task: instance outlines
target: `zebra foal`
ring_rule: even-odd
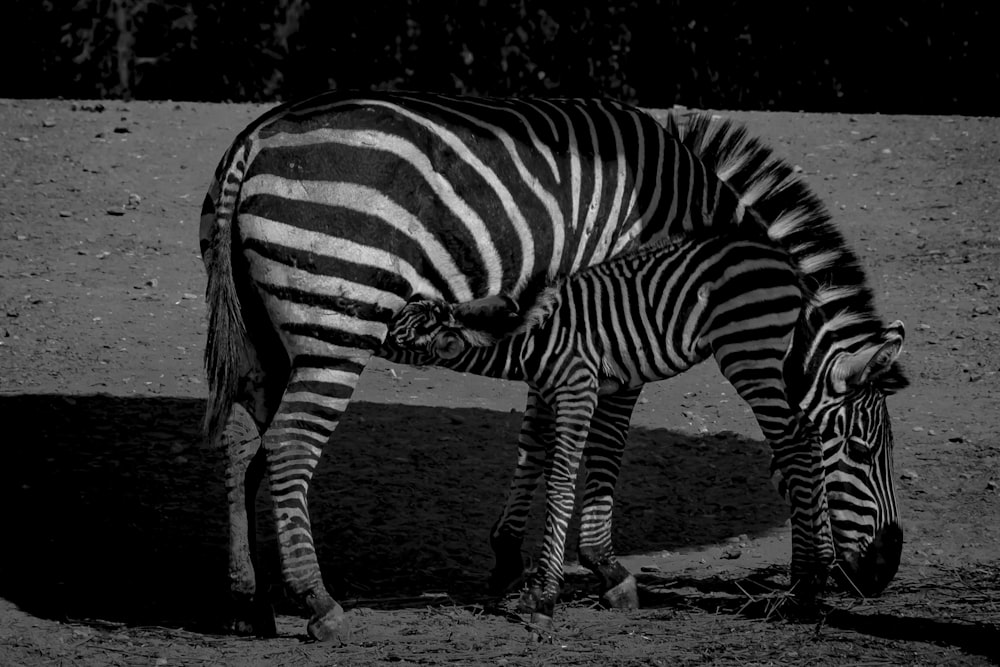
[[[577,471],[599,395],[640,387],[645,383],[671,377],[712,356],[722,372],[748,402],[773,452],[773,462],[787,484],[793,531],[793,579],[797,581],[823,570],[834,560],[833,543],[813,538],[829,531],[820,442],[814,427],[789,397],[783,368],[809,297],[788,252],[762,235],[757,239],[729,235],[693,238],[641,248],[580,272],[543,291],[524,316],[525,323],[508,336],[492,336],[488,317],[479,316],[481,331],[467,326],[468,308],[418,298],[403,307],[388,333],[393,346],[438,357],[455,370],[530,383],[554,415],[554,440],[546,473],[546,531],[538,571],[522,596],[520,608],[533,610],[532,623],[548,625],[561,588],[565,535],[574,504]]]

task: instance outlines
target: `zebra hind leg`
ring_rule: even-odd
[[[230,607],[225,625],[228,630],[238,634],[271,637],[276,635],[274,612],[265,590],[258,593],[258,563],[256,549],[256,527],[255,500],[265,468],[265,463],[259,427],[244,405],[236,403],[231,412],[222,437],[222,444],[226,459],[225,480],[229,518],[229,559]]]
[[[588,442],[583,455],[583,464],[586,469],[586,480],[581,515],[579,550],[580,562],[598,577],[602,592],[602,602],[611,608],[636,609],[639,605],[636,579],[617,559],[612,542],[612,524],[613,496],[633,410],[642,390],[642,387],[620,391],[614,394],[599,396],[597,407],[592,419]]]
[[[490,595],[501,596],[521,586],[525,580],[525,561],[522,555],[522,546],[534,492],[543,474],[547,447],[554,441],[552,412],[540,398],[536,388],[529,386],[526,409],[518,439],[517,464],[504,507],[490,534],[490,544],[495,556],[495,565],[489,579],[488,588]]]
[[[349,402],[360,375],[370,355],[367,351],[353,349],[350,358],[310,357],[296,360],[275,416],[264,435],[268,477],[276,523],[283,579],[295,600],[309,609],[311,616],[307,629],[310,636],[322,641],[345,640],[350,632],[349,623],[342,608],[327,591],[321,575],[312,534],[307,498],[309,484],[325,444],[329,440]]]

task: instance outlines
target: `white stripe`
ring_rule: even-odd
[[[348,371],[343,371],[332,369],[308,367],[300,367],[295,369],[294,381],[334,383],[338,383],[349,386],[354,386],[358,379],[359,375]]]
[[[614,118],[605,110],[609,124],[613,130],[617,162],[615,191],[612,202],[612,208],[603,225],[602,234],[594,250],[590,263],[603,261],[607,256],[614,232],[622,227],[625,221],[619,219],[621,213],[628,173],[624,152],[623,142],[620,130]],[[634,190],[632,196],[634,201]]]
[[[327,420],[305,412],[295,412],[293,413],[284,413],[281,415],[281,419],[304,421],[311,422],[331,431],[335,429],[339,422]]]
[[[287,393],[282,397],[282,401],[287,403],[294,402],[308,403],[322,406],[329,409],[342,412],[346,409],[351,399],[343,398],[334,398],[306,391],[300,391]],[[354,385],[346,383],[349,387]]]
[[[596,216],[599,210],[603,193],[603,157],[599,152],[600,148],[596,128],[590,113],[584,111],[583,115],[590,131],[593,171],[593,184],[589,203],[586,208],[586,217],[583,223],[583,230],[579,237],[575,255],[570,272],[574,272],[579,269],[584,260],[583,255],[590,237],[594,230]]]
[[[278,426],[279,422],[275,422],[268,430],[265,437],[278,439],[282,441],[294,440],[296,448],[307,448],[315,457],[319,457],[322,451],[322,447],[318,445],[314,445],[311,443],[318,441],[325,443],[326,439],[322,436],[307,430],[292,428],[282,428]],[[271,463],[271,468],[276,471],[282,462]],[[293,460],[300,465],[301,457]]]

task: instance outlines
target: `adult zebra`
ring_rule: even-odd
[[[815,556],[833,558],[833,553],[798,553],[828,521],[821,471],[823,451],[815,428],[793,399],[804,395],[805,387],[786,383],[786,377],[801,381],[814,349],[814,332],[827,325],[822,306],[830,286],[810,293],[809,258],[768,238],[766,228],[745,224],[734,230],[714,230],[632,250],[563,279],[543,292],[511,333],[505,331],[520,312],[514,302],[494,304],[494,316],[465,304],[452,305],[435,299],[415,299],[402,308],[390,328],[389,342],[402,350],[429,356],[455,370],[531,384],[553,414],[546,470],[547,529],[538,568],[522,595],[520,609],[533,611],[532,623],[548,627],[561,586],[566,531],[575,500],[576,472],[599,397],[678,375],[710,356],[751,407],[773,452],[772,468],[781,472],[792,513],[794,582]],[[829,373],[853,391],[891,391],[901,384],[895,362],[903,340],[902,325],[897,321],[883,333],[884,341],[841,356]],[[854,483],[828,489],[831,502],[841,510],[833,513],[833,529],[841,549],[854,547],[854,540],[843,538],[865,524],[873,525],[877,510],[895,517],[890,475],[875,477],[875,499],[889,499],[888,506],[870,505],[862,492],[872,476],[831,460],[828,465]],[[858,442],[862,461],[879,454],[878,466],[891,472],[891,442]],[[875,564],[874,577],[858,583],[868,591],[894,575],[897,560]],[[826,404],[811,416],[828,431],[836,431],[837,411],[850,408]],[[597,452],[592,452],[587,464],[599,471]],[[616,474],[603,479],[606,489],[614,489]],[[611,506],[603,518],[610,533]],[[611,459],[620,461],[621,451],[609,451]],[[831,455],[836,445],[828,440],[825,449]]]
[[[518,297],[557,276],[594,264],[622,250],[666,236],[737,221],[746,203],[708,165],[643,112],[613,102],[493,100],[402,94],[350,96],[328,94],[274,108],[240,133],[220,163],[202,210],[201,244],[208,275],[209,329],[206,356],[210,393],[206,419],[210,439],[226,447],[230,519],[230,575],[236,631],[266,633],[274,627],[269,608],[255,591],[251,522],[257,485],[266,473],[274,501],[283,576],[290,590],[312,610],[309,633],[320,639],[337,637],[346,627],[343,612],[324,587],[316,558],[306,500],[308,486],[322,449],[347,406],[358,378],[371,354],[392,355],[381,348],[388,322],[414,293],[456,302],[504,293]],[[622,440],[638,391],[608,404],[607,439]],[[532,391],[519,445],[536,451],[541,421],[529,417],[544,410]],[[493,535],[504,535],[503,517]],[[538,478],[530,469],[520,479]]]

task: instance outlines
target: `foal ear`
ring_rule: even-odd
[[[479,299],[453,305],[452,313],[455,319],[464,327],[498,335],[502,335],[516,327],[515,322],[519,324],[521,319],[517,302],[505,295],[490,295]]]
[[[444,360],[450,360],[456,358],[466,350],[466,342],[457,332],[446,330],[436,335],[431,344],[431,353]]]
[[[855,353],[845,353],[836,361],[831,371],[833,387],[838,393],[846,393],[849,389],[861,386],[874,380],[890,371],[900,353],[905,334],[902,322],[897,320],[883,330],[880,343],[869,345]]]

